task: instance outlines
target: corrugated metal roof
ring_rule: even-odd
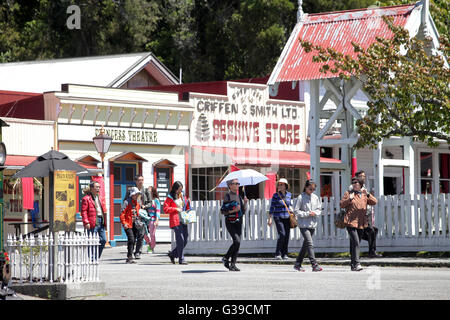
[[[0,90],[19,91],[25,91],[35,93],[41,93],[51,91],[57,91],[61,90],[61,84],[67,83],[111,87],[119,87],[152,62],[158,67],[159,72],[155,72],[152,76],[157,79],[157,73],[161,73],[161,77],[166,77],[167,81],[159,83],[164,84],[171,84],[180,82],[151,52],[143,52],[137,53],[71,58],[47,60],[4,63],[0,63]]]
[[[416,5],[411,5],[406,5],[376,8],[361,9],[327,13],[314,14],[306,15],[304,21],[297,23],[289,40],[273,71],[269,80],[269,84],[280,82],[326,78],[335,77],[332,73],[323,74],[319,70],[322,64],[313,62],[312,57],[317,54],[314,52],[306,53],[297,39],[305,40],[317,45],[325,47],[331,47],[340,52],[354,56],[352,42],[357,43],[366,48],[376,40],[376,37],[391,37],[392,33],[382,19],[382,16],[391,16],[394,20],[395,25],[405,26],[408,18]]]

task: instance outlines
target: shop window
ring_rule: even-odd
[[[445,154],[441,153],[440,155],[439,153],[439,182],[440,192],[443,193],[450,193],[450,154]]]
[[[424,194],[432,193],[433,177],[432,173],[433,173],[432,167],[433,160],[432,162],[433,157],[431,152],[424,152],[420,153],[420,175],[421,193]]]
[[[277,173],[277,177],[278,179],[282,178],[286,178],[290,185],[289,193],[290,192],[292,193],[292,197],[296,197],[300,194],[301,194],[303,190],[303,186],[300,181],[300,169],[296,168],[279,168],[278,172]]]
[[[207,168],[192,168],[192,200],[196,201],[217,200],[222,200],[227,190],[226,188],[215,189],[215,190],[210,192],[219,182],[228,167],[211,167]]]
[[[321,191],[320,193],[321,197],[328,197],[328,198],[332,197],[332,173],[330,172],[322,172],[320,178]]]

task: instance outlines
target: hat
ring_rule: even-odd
[[[130,197],[136,194],[140,194],[141,193],[139,189],[136,187],[132,187],[129,189],[130,193]]]
[[[282,178],[278,180],[276,184],[278,185],[278,183],[285,183],[287,187],[287,189],[289,188],[289,184],[287,180],[288,179]]]

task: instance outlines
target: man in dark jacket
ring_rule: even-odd
[[[147,210],[147,208],[151,206],[151,196],[147,188],[144,187],[144,179],[142,175],[136,175],[134,179],[135,184],[141,193],[140,199],[139,202],[141,209]],[[130,196],[130,189],[129,187],[125,196],[124,200],[128,199]]]
[[[100,185],[98,182],[92,181],[89,186],[89,190],[82,200],[81,212],[80,212],[84,226],[87,231],[92,234],[97,233],[100,241],[100,245],[98,253],[98,257],[99,259],[106,243],[106,235],[105,231],[106,225],[106,206],[104,201],[105,200],[101,198],[99,193],[100,189]]]

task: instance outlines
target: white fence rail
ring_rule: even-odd
[[[29,282],[42,282],[46,281],[55,282],[84,282],[99,281],[98,254],[99,238],[97,234],[92,235],[86,233],[60,233],[54,238],[50,232],[50,236],[40,234],[36,237],[32,236],[24,237],[21,235],[17,238],[12,235],[8,235],[7,240],[6,250],[9,254],[11,262],[11,279],[20,281],[18,283]],[[52,259],[52,251],[55,255]]]
[[[450,220],[449,216],[450,194],[429,194],[431,195],[391,196],[383,196],[378,199],[378,203],[375,207],[375,225],[379,230],[377,238],[377,251],[450,251]],[[231,243],[231,239],[226,229],[224,216],[220,214],[221,201],[192,201],[192,207],[197,211],[197,223],[189,224],[189,239],[185,252],[189,254],[224,254]],[[270,204],[270,200],[259,200],[250,200],[248,209],[243,219],[243,228],[240,253],[274,253],[278,236],[275,226],[267,227],[267,221]],[[323,206],[316,233],[314,237],[315,252],[347,252],[349,248],[349,242],[346,230],[336,228],[334,224],[335,215],[340,211],[339,203],[340,199],[332,198],[322,198]],[[303,241],[300,230],[291,228],[289,247],[290,253],[299,251]],[[361,244],[362,248],[368,247],[364,240]],[[176,244],[172,232],[172,245]]]

